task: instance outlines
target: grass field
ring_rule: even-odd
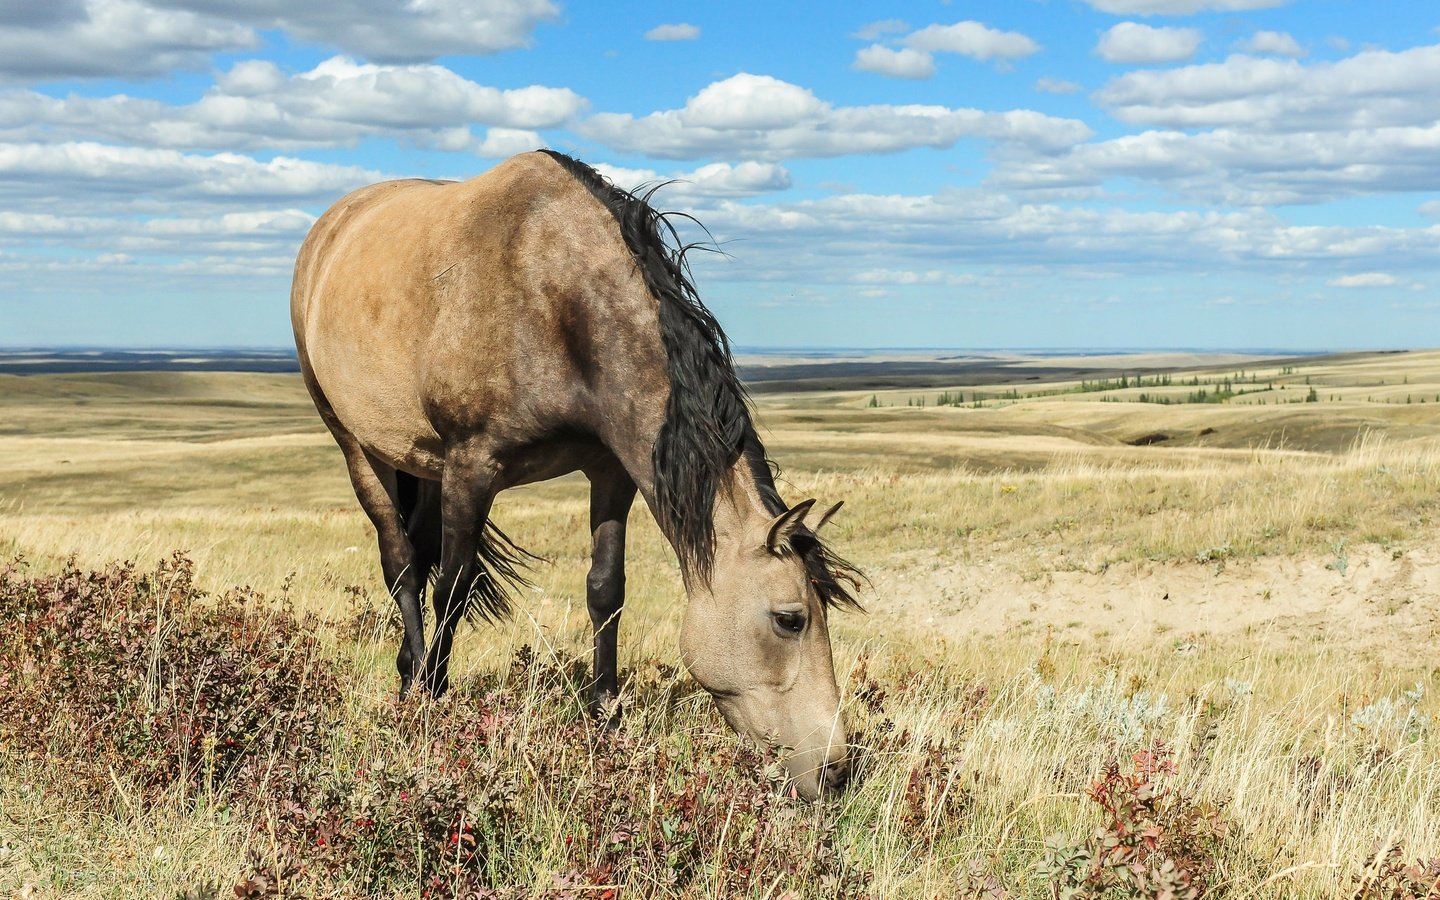
[[[613,747],[582,720],[570,688],[589,641],[584,601],[586,485],[577,477],[506,493],[493,515],[520,544],[545,557],[513,623],[460,630],[454,698],[422,708],[394,704],[394,636],[369,526],[353,501],[341,462],[296,376],[213,373],[0,376],[0,556],[26,560],[11,586],[5,624],[39,596],[33,580],[133,559],[142,574],[179,549],[192,560],[195,589],[173,595],[208,609],[229,589],[245,585],[286,610],[314,614],[306,659],[335,679],[337,698],[285,694],[328,715],[305,775],[246,781],[248,793],[198,778],[194,759],[151,795],[128,761],[109,762],[98,787],[76,792],[86,754],[59,736],[0,730],[0,895],[40,896],[229,896],[246,883],[254,896],[488,896],[650,896],[1159,896],[1164,885],[1218,897],[1425,897],[1440,876],[1423,862],[1440,858],[1440,752],[1432,726],[1440,690],[1440,351],[1217,367],[1148,365],[1142,378],[761,395],[758,415],[788,499],[846,500],[830,541],[871,575],[867,615],[838,615],[832,625],[849,719],[867,750],[860,783],[840,799],[810,807],[762,791],[767,762],[738,748],[707,700],[674,668],[682,596],[675,562],[643,508],[633,517],[621,664],[632,669],[627,720]],[[320,814],[342,808],[409,843],[399,855]],[[451,838],[506,849],[447,858],[425,842],[434,823]],[[36,699],[46,692],[17,647],[13,691]],[[489,774],[438,777],[463,743]],[[149,607],[158,575],[136,589],[112,578],[103,589]],[[419,813],[385,793],[441,797]],[[493,830],[467,832],[463,815],[480,816]],[[182,635],[191,612],[164,607]],[[155,717],[155,692],[133,701]],[[270,607],[250,595],[246,616]]]

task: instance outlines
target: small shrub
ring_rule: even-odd
[[[321,752],[334,721],[333,701],[341,681],[313,638],[314,624],[245,591],[210,599],[194,586],[191,561],[177,554],[150,572],[138,572],[128,564],[85,573],[71,561],[59,574],[27,577],[19,560],[0,570],[0,695],[0,751],[11,761],[27,761],[44,779],[46,789],[86,804],[113,802],[119,782],[129,803],[149,803],[175,788],[188,797],[204,791],[231,797],[265,781],[294,777]]]
[[[778,769],[774,755],[715,729],[650,731],[627,720],[616,733],[597,726],[585,712],[583,688],[589,678],[583,662],[572,657],[545,658],[522,646],[506,673],[490,673],[456,686],[442,703],[415,701],[388,705],[363,732],[387,736],[366,749],[360,766],[318,773],[290,798],[273,805],[274,848],[251,856],[248,870],[234,889],[238,896],[385,895],[418,889],[429,898],[627,896],[631,892],[685,896],[758,894],[782,884],[818,885],[825,897],[861,896],[870,877],[847,862],[836,845],[834,824],[824,810],[781,795],[772,786]],[[699,690],[658,664],[650,675],[632,673],[628,683],[637,708],[662,711]]]
[[[1406,863],[1403,848],[1397,845],[1390,845],[1374,855],[1365,872],[1352,878],[1353,900],[1440,900],[1440,857]]]
[[[1203,896],[1207,886],[1220,879],[1221,854],[1230,829],[1215,806],[1190,800],[1162,783],[1178,771],[1164,746],[1157,745],[1132,755],[1133,771],[1125,774],[1113,759],[1091,785],[1086,796],[1103,810],[1102,824],[1086,842],[1074,846],[1058,835],[1049,839],[1039,873],[1050,881],[1053,896],[1070,900],[1100,900],[1104,898],[1158,897],[1194,900]]]

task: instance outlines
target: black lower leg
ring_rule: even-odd
[[[591,496],[592,564],[587,579],[587,604],[594,632],[593,683],[590,703],[592,714],[602,718],[610,728],[617,726],[620,714],[618,702],[618,632],[624,597],[625,581],[624,560],[626,521],[636,490],[634,483],[617,464],[597,471],[587,472],[592,484]]]
[[[404,577],[406,600],[401,607],[413,603],[415,612],[415,633],[423,636],[423,606],[430,577],[439,562],[440,548],[439,483],[397,472],[398,497],[403,515],[406,536],[413,551],[411,564]],[[407,640],[402,643],[397,663],[402,679],[401,697],[407,693],[414,678],[418,676],[425,658],[423,641],[414,646]],[[407,622],[407,635],[410,630]]]

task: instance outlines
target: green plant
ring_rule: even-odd
[[[1069,900],[1100,900],[1104,898],[1200,898],[1209,885],[1222,878],[1222,849],[1231,829],[1215,805],[1193,801],[1164,783],[1179,772],[1166,747],[1158,744],[1132,755],[1132,771],[1123,774],[1119,763],[1111,759],[1085,795],[1102,810],[1102,823],[1087,841],[1074,845],[1058,834],[1049,838],[1039,871],[1050,883],[1052,896]]]

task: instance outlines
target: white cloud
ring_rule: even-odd
[[[1293,57],[1302,57],[1307,54],[1293,36],[1286,32],[1261,30],[1237,45],[1242,51],[1262,55],[1277,55]]]
[[[485,137],[475,149],[477,155],[488,158],[503,158],[546,147],[546,143],[540,135],[533,131],[504,128],[489,128]]]
[[[1064,95],[1077,93],[1083,89],[1079,84],[1066,80],[1047,77],[1042,77],[1036,80],[1034,87],[1039,92]]]
[[[788,189],[791,185],[790,172],[778,164],[747,161],[738,164],[712,163],[687,172],[661,173],[651,169],[639,169],[597,164],[595,168],[617,185],[627,190],[634,190],[648,185],[665,184],[657,196],[660,206],[676,203],[701,203],[718,198],[748,197]]]
[[[178,69],[202,68],[214,52],[254,47],[260,41],[252,28],[178,9],[156,9],[138,0],[90,0],[84,3],[19,3],[18,7],[51,11],[48,15],[15,16],[7,12],[5,26],[0,28],[0,80],[25,81],[114,76],[134,78],[158,75]]]
[[[53,0],[45,3],[23,3],[13,2],[0,6],[0,25],[7,27],[18,27],[31,28],[57,24],[83,18],[85,5],[83,0]]]
[[[996,30],[976,21],[963,21],[949,25],[934,24],[910,33],[899,40],[903,46],[897,48],[875,43],[858,51],[852,65],[854,69],[898,78],[925,79],[933,76],[935,69],[933,53],[940,52],[954,53],[982,60],[996,59],[1002,63],[1037,52],[1041,47],[1025,34]],[[907,27],[901,20],[887,20],[866,26],[855,36],[873,40],[890,31],[902,30]]]
[[[913,79],[925,79],[933,76],[935,69],[933,58],[929,53],[911,48],[893,49],[880,44],[874,44],[858,51],[853,65],[854,69],[895,77]]]
[[[1144,212],[1028,202],[983,189],[961,188],[920,195],[847,194],[816,199],[771,203],[721,201],[702,211],[702,221],[736,260],[722,269],[729,280],[801,283],[857,283],[894,288],[969,283],[968,272],[1002,272],[1013,278],[1039,271],[1077,277],[1100,270],[1108,281],[1129,275],[1152,281],[1161,273],[1209,274],[1217,270],[1312,282],[1316,286],[1359,270],[1428,271],[1440,263],[1440,228],[1296,226],[1262,209],[1227,212],[1185,210]],[[717,261],[697,260],[699,266],[718,265]]]
[[[972,20],[946,25],[934,24],[911,33],[902,40],[906,46],[928,52],[950,52],[982,60],[998,59],[1007,60],[1031,55],[1039,51],[1040,45],[1022,33],[1001,31]]]
[[[1440,219],[1440,200],[1431,200],[1420,204],[1418,211],[1420,214],[1431,218]]]
[[[730,78],[707,86],[687,101],[685,111],[687,124],[701,128],[724,129],[770,129],[821,118],[827,107],[808,89],[768,76],[741,73]]]
[[[1383,272],[1368,272],[1337,277],[1327,282],[1331,286],[1347,288],[1382,287],[1394,286],[1401,283],[1400,279],[1391,274]]]
[[[97,254],[92,258],[97,265],[133,264],[151,257],[182,257],[192,262],[197,258],[226,255],[254,260],[277,257],[293,261],[293,253],[315,220],[315,216],[299,209],[257,209],[205,217],[196,216],[155,218],[139,222],[124,217],[60,216],[49,214],[0,213],[0,245],[24,249],[53,244],[60,238],[70,250]],[[11,256],[18,265],[25,257],[18,254]]]
[[[1433,89],[1440,81],[1440,44],[1400,51],[1370,50],[1336,62],[1301,63],[1295,60],[1233,56],[1223,62],[1159,71],[1137,71],[1118,76],[1096,94],[1096,99],[1117,117],[1127,122],[1175,127],[1234,126],[1272,130],[1316,131],[1403,125],[1427,126],[1440,119],[1440,93]]]
[[[399,136],[425,146],[455,151],[476,149],[488,155],[509,130],[524,130],[527,142],[536,128],[553,127],[571,118],[586,106],[584,99],[568,89],[533,86],[505,91],[474,83],[438,65],[380,66],[334,57],[303,73],[288,75],[268,61],[246,60],[218,77],[215,86],[193,105],[177,106],[126,96],[57,98],[21,90],[0,93],[0,139],[24,141],[100,138],[159,147],[192,148],[290,148],[343,145],[373,135]],[[482,143],[470,133],[470,124],[493,125],[503,130]]]
[[[1283,5],[1289,0],[1085,0],[1093,7],[1104,12],[1120,15],[1185,15],[1208,11],[1242,11],[1269,8]]]
[[[869,23],[861,27],[852,36],[862,40],[872,41],[876,40],[887,34],[902,32],[909,30],[909,25],[903,20],[892,18]]]
[[[644,35],[645,39],[652,41],[686,41],[698,39],[702,30],[697,26],[687,23],[678,23],[676,24],[662,24],[648,30]]]
[[[1133,178],[1161,185],[1171,193],[1202,202],[1245,205],[1309,203],[1379,192],[1440,191],[1440,122],[1427,127],[1386,128],[1325,133],[1269,134],[1223,129],[1194,134],[1175,131],[1152,131],[1081,145],[1058,157],[1005,160],[992,173],[993,183],[1012,189],[1056,189],[1096,186],[1112,178]]]
[[[162,200],[180,199],[213,202],[304,201],[331,200],[350,190],[381,179],[381,174],[372,170],[283,157],[262,161],[231,152],[211,155],[184,154],[173,150],[110,146],[86,141],[58,144],[0,143],[0,197],[38,199],[86,195],[95,203],[128,197]]]
[[[804,88],[770,77],[743,73],[709,85],[689,100],[683,108],[652,113],[638,118],[628,114],[602,113],[580,122],[575,130],[614,149],[668,159],[686,159],[710,156],[759,160],[893,152],[918,146],[947,147],[966,137],[984,138],[1051,153],[1085,139],[1092,133],[1084,123],[1025,110],[997,112],[918,105],[834,107]]]
[[[979,283],[981,279],[976,275],[969,273],[957,273],[939,269],[931,269],[922,271],[879,268],[857,272],[852,277],[853,281],[863,284],[892,285],[908,286],[913,285],[946,285],[950,286],[971,285]]]
[[[281,29],[302,40],[330,46],[382,63],[409,63],[427,61],[446,54],[487,54],[528,45],[537,24],[557,17],[558,9],[551,0],[357,0],[339,4],[326,0],[146,0],[152,7],[185,10],[262,29]]]
[[[0,30],[0,80],[26,81],[100,77],[136,78],[161,75],[179,69],[204,68],[216,53],[258,46],[258,30],[282,29],[296,39],[335,47],[380,62],[417,62],[452,53],[491,53],[528,44],[533,29],[559,12],[551,0],[362,0],[341,4],[311,0],[67,0],[60,2],[7,4]]]
[[[1204,39],[1199,29],[1183,28],[1153,27],[1133,22],[1122,22],[1107,30],[1101,37],[1096,49],[1102,58],[1111,63],[1156,63],[1181,61],[1191,59]]]

